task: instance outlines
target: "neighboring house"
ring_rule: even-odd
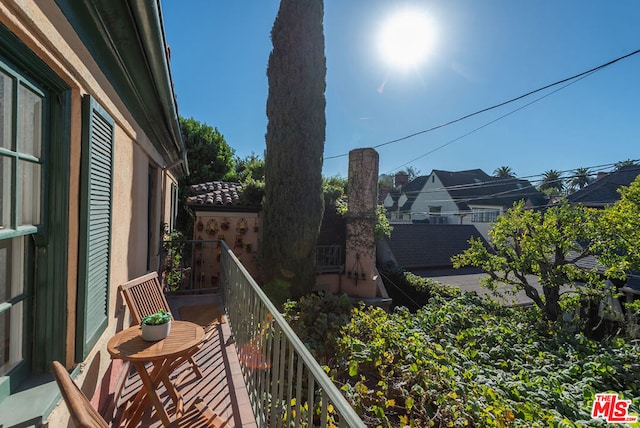
[[[242,189],[242,184],[234,182],[224,182],[214,181],[191,186],[189,195],[186,200],[187,205],[195,212],[194,240],[224,240],[253,277],[258,278],[258,273],[256,259],[258,248],[258,238],[262,220],[259,214],[260,206],[248,205],[244,204],[240,196]],[[213,242],[203,244],[195,250],[196,263],[193,274],[194,288],[218,287],[220,267],[219,246]]]
[[[640,173],[640,165],[629,165],[607,174],[601,175],[594,181],[583,188],[568,196],[567,199],[570,204],[581,204],[588,207],[597,208],[602,208],[606,206],[612,205],[620,199],[620,195],[618,189],[623,186],[629,186],[636,178]]]
[[[391,222],[401,221],[424,222],[439,224],[474,224],[487,240],[490,224],[517,201],[524,200],[527,207],[534,208],[543,206],[546,202],[544,197],[528,180],[498,178],[489,175],[479,169],[455,172],[434,170],[427,176],[418,177],[404,186],[399,186],[387,196],[384,202]]]
[[[619,187],[628,186],[640,175],[640,165],[628,165],[610,173],[599,176],[596,180],[585,187],[568,196],[567,199],[570,204],[581,204],[588,207],[595,208],[603,208],[615,204],[620,198]],[[619,289],[626,294],[628,301],[632,301],[637,298],[640,298],[640,274],[636,272],[632,272],[627,275],[626,284]]]
[[[49,426],[66,426],[68,415],[65,406],[56,406],[59,396],[56,384],[47,376],[51,362],[56,359],[70,369],[84,392],[102,407],[114,384],[127,373],[109,359],[105,342],[130,321],[117,291],[118,284],[158,268],[163,225],[172,225],[177,197],[177,177],[188,173],[170,74],[159,0],[139,1],[107,0],[78,1],[62,0],[33,1],[2,1],[0,8],[0,426],[38,426],[50,416]]]

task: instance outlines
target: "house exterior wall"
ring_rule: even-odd
[[[446,224],[459,224],[458,209],[456,204],[445,189],[443,184],[436,174],[431,174],[429,177],[422,190],[417,196],[412,206],[412,220],[423,220],[429,218],[430,207],[440,207],[441,213],[439,217],[446,218]]]
[[[90,398],[102,388],[110,388],[110,377],[103,379],[111,363],[106,347],[107,340],[118,330],[129,325],[129,318],[122,301],[117,294],[117,285],[156,268],[161,229],[160,223],[171,215],[169,189],[176,180],[170,171],[163,170],[162,156],[136,121],[78,37],[66,18],[53,0],[0,2],[0,22],[19,38],[29,50],[50,67],[70,88],[69,159],[69,181],[67,271],[67,295],[65,308],[66,340],[66,367],[72,367],[78,363],[82,366],[76,381]],[[82,184],[80,180],[82,116],[81,99],[84,94],[90,94],[115,121],[111,252],[108,326],[85,360],[75,362],[76,298],[79,249],[80,196]],[[68,415],[66,407],[58,405],[49,416],[49,426],[66,426]],[[156,183],[150,191],[149,182]],[[29,406],[29,402],[17,404]]]
[[[490,242],[489,231],[492,227],[495,220],[487,221],[487,216],[476,216],[480,218],[477,218],[474,216],[473,211],[481,211],[494,213],[495,211],[496,217],[502,215],[505,211],[505,207],[495,205],[491,206],[487,205],[473,205],[469,204],[470,209],[471,208],[472,212],[465,216],[464,216],[462,224],[473,224],[476,228],[487,241]],[[484,221],[476,221],[480,219]]]
[[[253,278],[259,278],[257,263],[258,239],[262,224],[262,219],[256,212],[232,212],[196,211],[196,217],[194,225],[194,240],[224,240]],[[193,287],[200,288],[206,288],[219,286],[218,282],[220,271],[220,248],[217,243],[205,243],[200,247],[195,249],[196,257],[192,274],[195,282],[200,281]]]

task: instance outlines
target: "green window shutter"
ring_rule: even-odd
[[[77,306],[76,361],[84,360],[108,325],[112,202],[114,120],[87,94],[83,99],[83,118],[81,188],[79,261]]]

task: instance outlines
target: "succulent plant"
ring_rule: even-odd
[[[145,316],[142,321],[142,324],[151,325],[159,325],[164,324],[170,322],[172,318],[171,313],[163,310],[159,310],[159,311],[149,315]]]

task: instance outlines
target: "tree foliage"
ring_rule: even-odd
[[[312,296],[297,303],[290,302],[286,308],[287,318],[316,356],[328,366],[330,375],[367,426],[386,427],[564,427],[601,426],[603,422],[591,419],[590,411],[596,393],[613,390],[632,402],[628,412],[635,415],[640,409],[640,367],[637,356],[640,351],[640,344],[619,338],[597,341],[565,329],[556,329],[541,321],[537,307],[505,307],[495,302],[480,298],[474,293],[462,293],[459,289],[407,274],[406,281],[430,297],[424,307],[413,313],[401,307],[390,313],[379,308],[359,306],[346,316],[347,305],[337,297]]]
[[[191,118],[180,117],[180,126],[189,165],[189,175],[179,180],[179,190],[178,213],[176,221],[176,229],[180,231],[186,236],[192,236],[193,214],[186,208],[185,199],[189,194],[189,186],[215,180],[235,180],[234,152],[218,129]]]
[[[403,171],[399,171],[401,172],[407,173],[409,182],[413,181],[415,179],[419,176],[420,176],[421,171],[418,169],[412,166],[408,166]]]
[[[497,168],[494,170],[494,176],[500,178],[514,178],[517,176],[516,175],[511,168],[512,167],[506,166],[502,166]]]
[[[190,174],[187,178],[187,184],[197,184],[209,181],[220,180],[227,180],[235,178],[235,172],[234,151],[227,143],[218,129],[196,120],[192,118],[186,119],[181,116],[180,121],[181,130],[184,142],[185,142]]]
[[[637,160],[627,159],[626,160],[620,161],[616,163],[615,162],[614,169],[617,171],[627,166],[630,166],[637,165]]]
[[[323,13],[323,0],[281,0],[279,10],[271,32],[273,47],[269,59],[267,72],[269,87],[267,106],[268,123],[266,137],[264,218],[261,251],[261,265],[265,282],[289,283],[293,297],[299,297],[309,292],[315,283],[315,253],[323,207],[321,174],[326,122],[325,115],[325,88],[326,62],[324,52]]]
[[[516,204],[498,219],[489,233],[494,252],[488,250],[479,239],[470,239],[471,247],[462,254],[452,257],[454,267],[473,266],[480,268],[489,275],[482,280],[484,285],[493,291],[504,285],[509,285],[513,291],[523,290],[526,294],[543,312],[548,320],[557,321],[560,315],[560,286],[573,286],[576,292],[603,288],[604,284],[595,267],[589,270],[580,266],[580,262],[593,254],[593,240],[599,235],[596,230],[598,213],[594,210],[562,204],[549,208],[545,213],[524,209],[524,202]],[[532,282],[530,274],[536,276],[542,286],[542,296]],[[585,283],[584,287],[576,288],[577,283]]]
[[[628,343],[620,338],[599,342],[563,329],[549,329],[545,322],[540,322],[537,308],[506,307],[480,298],[474,293],[463,293],[440,286],[431,288],[429,303],[414,314],[401,307],[390,313],[378,308],[359,308],[354,310],[338,344],[337,360],[330,373],[367,426],[394,427],[556,427],[601,426],[589,416],[595,393],[614,390],[632,402],[630,413],[638,413],[640,402],[640,367],[637,356],[640,349],[637,343]]]
[[[587,168],[581,167],[583,168],[577,168],[574,172],[572,177],[569,183],[570,190],[574,191],[577,189],[582,189],[593,181],[593,178],[591,177],[590,170]]]
[[[571,288],[568,296],[601,296],[607,279],[623,279],[628,271],[640,268],[640,178],[629,187],[621,189],[621,200],[604,210],[598,210],[561,203],[548,209],[543,213],[525,209],[523,203],[518,203],[498,219],[489,233],[493,251],[489,251],[479,240],[470,240],[470,248],[463,253],[452,258],[455,267],[472,266],[479,267],[489,275],[482,283],[494,291],[501,285],[511,286],[513,291],[523,290],[543,312],[548,321],[558,321],[561,311],[560,286]],[[535,275],[542,286],[542,296],[527,275]]]
[[[243,183],[250,179],[258,181],[264,181],[265,169],[265,161],[259,156],[252,152],[251,155],[244,157],[246,158],[235,157],[235,172],[237,181]]]
[[[539,186],[539,190],[544,193],[548,195],[560,195],[565,187],[564,180],[562,176],[561,172],[551,169],[544,172],[542,181]]]

